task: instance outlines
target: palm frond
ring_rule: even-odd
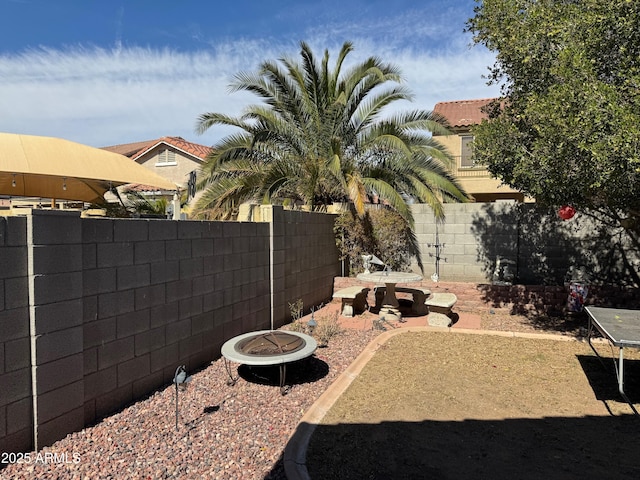
[[[194,211],[219,218],[230,215],[244,201],[270,202],[292,205],[304,204],[314,209],[325,209],[327,204],[336,201],[350,201],[361,214],[369,196],[376,195],[412,224],[409,199],[427,202],[439,216],[442,211],[442,201],[464,201],[468,198],[449,170],[453,159],[446,149],[433,138],[432,134],[449,132],[443,119],[428,111],[414,110],[386,115],[385,111],[399,101],[411,101],[412,93],[402,84],[400,69],[374,56],[345,69],[346,60],[355,47],[349,42],[344,43],[332,65],[327,49],[319,60],[307,43],[300,42],[299,58],[282,57],[275,61],[263,61],[257,71],[237,73],[230,87],[231,91],[246,91],[256,95],[262,103],[248,106],[240,117],[211,113],[200,115],[196,128],[201,133],[216,125],[234,126],[243,132],[231,135],[220,141],[202,166],[197,188],[203,191]]]

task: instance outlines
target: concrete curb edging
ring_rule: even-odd
[[[382,346],[395,336],[401,334],[415,332],[446,332],[464,334],[487,335],[563,341],[587,341],[583,339],[555,334],[542,334],[518,332],[507,332],[471,329],[453,329],[449,327],[416,326],[396,329],[387,331],[374,338],[348,367],[327,389],[312,405],[303,416],[285,447],[283,458],[285,473],[288,480],[311,480],[306,465],[306,455],[309,442],[314,430],[337,400],[346,390],[377,351]],[[591,341],[597,341],[603,339],[594,339]]]

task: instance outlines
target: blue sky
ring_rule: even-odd
[[[193,142],[211,145],[233,131],[214,127],[200,136],[193,131],[198,115],[209,111],[238,115],[245,106],[257,102],[257,98],[245,93],[229,93],[227,86],[235,73],[256,70],[261,60],[297,56],[301,39],[310,44],[319,58],[326,48],[334,58],[344,41],[353,41],[355,50],[350,56],[352,63],[373,55],[400,66],[406,85],[414,94],[413,104],[398,104],[398,108],[431,110],[438,101],[492,97],[500,93],[497,86],[487,86],[485,77],[495,57],[481,46],[471,46],[471,36],[463,32],[466,20],[473,15],[474,0],[313,0],[165,1],[161,0],[0,0],[0,131],[60,137],[94,146],[104,146],[178,135]]]

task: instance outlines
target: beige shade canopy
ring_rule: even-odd
[[[134,183],[171,191],[177,190],[176,185],[125,156],[104,150],[58,138],[4,133],[0,133],[0,195],[8,195],[16,197],[34,197],[80,201],[94,203],[102,202],[104,194],[113,187]]]

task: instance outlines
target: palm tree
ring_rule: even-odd
[[[232,117],[219,113],[205,113],[198,118],[197,131],[201,134],[214,125],[236,126],[242,133],[230,135],[216,145],[202,168],[198,189],[204,191],[194,206],[194,214],[214,219],[232,218],[241,203],[251,201],[305,206],[310,209],[323,210],[332,202],[350,202],[360,216],[369,197],[375,196],[395,210],[412,226],[413,220],[409,205],[410,200],[429,204],[437,217],[444,218],[442,201],[467,201],[468,197],[447,168],[452,159],[445,149],[432,138],[431,132],[447,133],[443,121],[431,112],[418,110],[384,116],[382,111],[394,102],[412,99],[411,93],[400,84],[401,78],[398,68],[373,56],[343,72],[343,63],[353,48],[351,42],[343,45],[333,68],[329,68],[329,54],[326,50],[321,62],[317,62],[308,44],[301,42],[301,63],[289,58],[264,62],[257,73],[238,73],[231,85],[231,91],[249,91],[261,98],[264,104],[249,106],[242,116]]]

